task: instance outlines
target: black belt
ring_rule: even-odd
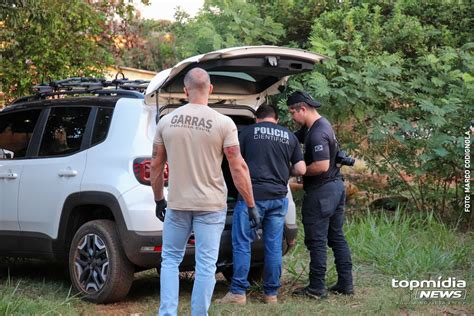
[[[307,191],[312,191],[318,189],[324,185],[330,183],[330,182],[334,182],[339,180],[344,181],[344,179],[341,175],[341,177],[338,177],[329,179],[325,179],[322,183],[312,184],[308,186],[304,186],[304,183],[303,186],[304,190]]]

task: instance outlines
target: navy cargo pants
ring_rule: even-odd
[[[304,227],[305,239],[305,244],[310,253],[310,272],[309,277],[310,281],[309,288],[316,290],[321,290],[325,288],[325,282],[327,255],[327,245],[333,250],[338,278],[337,284],[341,286],[347,286],[352,285],[352,264],[350,251],[343,232],[345,193],[344,181],[340,179],[336,179],[315,188],[305,188],[305,194],[302,209],[302,218]]]

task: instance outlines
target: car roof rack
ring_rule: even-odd
[[[65,95],[71,95],[92,94],[102,96],[119,96],[142,99],[144,98],[144,93],[150,81],[146,80],[130,80],[124,77],[123,73],[119,72],[113,80],[107,80],[104,78],[82,77],[74,77],[61,80],[52,81],[46,84],[44,83],[33,86],[33,90],[35,90],[36,94],[19,98],[13,101],[12,104],[45,99],[51,97]],[[120,73],[122,75],[122,79],[117,78]]]

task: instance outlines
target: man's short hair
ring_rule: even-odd
[[[210,78],[208,73],[204,69],[197,67],[196,67],[187,72],[187,73],[184,78],[184,86],[189,90],[200,90],[208,89],[208,88],[210,84]]]
[[[256,114],[256,119],[273,118],[277,120],[278,120],[278,112],[277,108],[273,105],[262,105],[257,109]]]

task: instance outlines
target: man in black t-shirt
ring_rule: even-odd
[[[352,267],[351,254],[343,232],[345,189],[340,169],[336,164],[336,155],[339,150],[335,134],[328,120],[321,116],[317,110],[321,105],[306,92],[296,91],[287,99],[287,105],[294,121],[302,126],[301,130],[296,133],[297,137],[304,143],[305,152],[304,157],[307,167],[303,180],[303,185],[305,192],[302,209],[302,217],[305,235],[305,244],[310,253],[310,262],[309,285],[305,287],[296,289],[292,294],[314,298],[322,298],[326,296],[325,281],[327,254],[327,246],[331,247],[334,253],[336,268],[338,276],[338,280],[336,284],[328,289],[332,292],[349,295],[353,294]]]
[[[306,168],[299,143],[295,135],[286,128],[278,125],[278,116],[275,108],[268,105],[263,105],[256,111],[257,123],[244,129],[239,136],[241,152],[249,168],[255,202],[259,208],[263,232],[264,250],[264,285],[265,303],[277,303],[277,294],[280,284],[282,253],[282,241],[285,218],[288,208],[287,190],[290,174],[295,176],[304,175]],[[248,208],[240,196],[234,208],[232,232],[233,256],[233,276],[229,292],[219,302],[224,303],[246,304],[246,291],[249,286],[248,275],[250,266],[251,244],[255,237],[255,232],[250,229]]]

